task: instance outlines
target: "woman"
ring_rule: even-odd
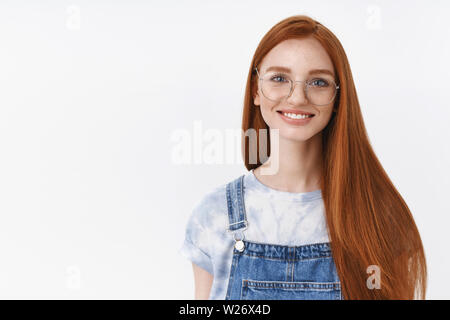
[[[245,166],[249,171],[240,177],[221,186],[206,195],[195,208],[188,223],[185,241],[180,251],[193,262],[197,299],[425,299],[427,275],[425,256],[420,236],[408,206],[391,182],[372,149],[364,124],[349,64],[342,45],[333,33],[320,23],[306,16],[292,16],[278,23],[264,36],[255,52],[247,80],[243,117],[243,145]],[[252,140],[252,132],[256,133],[256,145]]]

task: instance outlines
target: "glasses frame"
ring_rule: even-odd
[[[262,89],[262,84],[261,87],[261,91],[264,96],[265,97],[270,100],[275,102],[279,102],[284,101],[284,100],[289,98],[292,94],[295,89],[295,86],[297,82],[304,82],[303,88],[305,95],[305,96],[311,104],[318,106],[324,106],[330,104],[335,98],[337,94],[340,87],[334,80],[331,80],[332,82],[335,86],[335,92],[333,96],[329,102],[325,104],[315,104],[310,101],[309,101],[308,97],[307,88],[307,81],[299,81],[301,80],[296,81],[289,78],[290,86],[290,90],[289,94],[280,100],[273,100],[267,97],[264,93]],[[256,70],[258,77],[259,81],[262,83],[264,80],[260,75],[258,70],[256,66],[253,70]]]

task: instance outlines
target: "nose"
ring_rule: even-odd
[[[303,81],[293,81],[292,87],[293,86],[291,94],[288,98],[287,100],[292,104],[306,104],[309,102],[308,101],[305,88],[305,82]],[[297,88],[298,86],[298,90],[296,90]]]

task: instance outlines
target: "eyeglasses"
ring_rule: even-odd
[[[317,77],[310,80],[302,81],[294,81],[282,73],[270,72],[261,77],[257,68],[255,68],[261,84],[260,86],[263,95],[268,99],[275,102],[279,102],[290,97],[294,89],[294,82],[303,82],[305,95],[309,102],[314,105],[319,106],[327,105],[333,101],[340,87],[333,80]]]

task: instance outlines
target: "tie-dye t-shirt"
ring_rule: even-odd
[[[251,170],[246,173],[244,179],[244,204],[248,223],[248,227],[244,232],[245,240],[252,242],[282,245],[295,246],[317,243],[329,242],[321,190],[302,193],[294,193],[276,190],[265,185],[259,181]],[[232,260],[234,243],[233,234],[227,231],[229,221],[226,196],[226,182],[203,196],[192,211],[187,226],[184,242],[178,252],[213,275],[213,282],[209,299],[225,299]]]

